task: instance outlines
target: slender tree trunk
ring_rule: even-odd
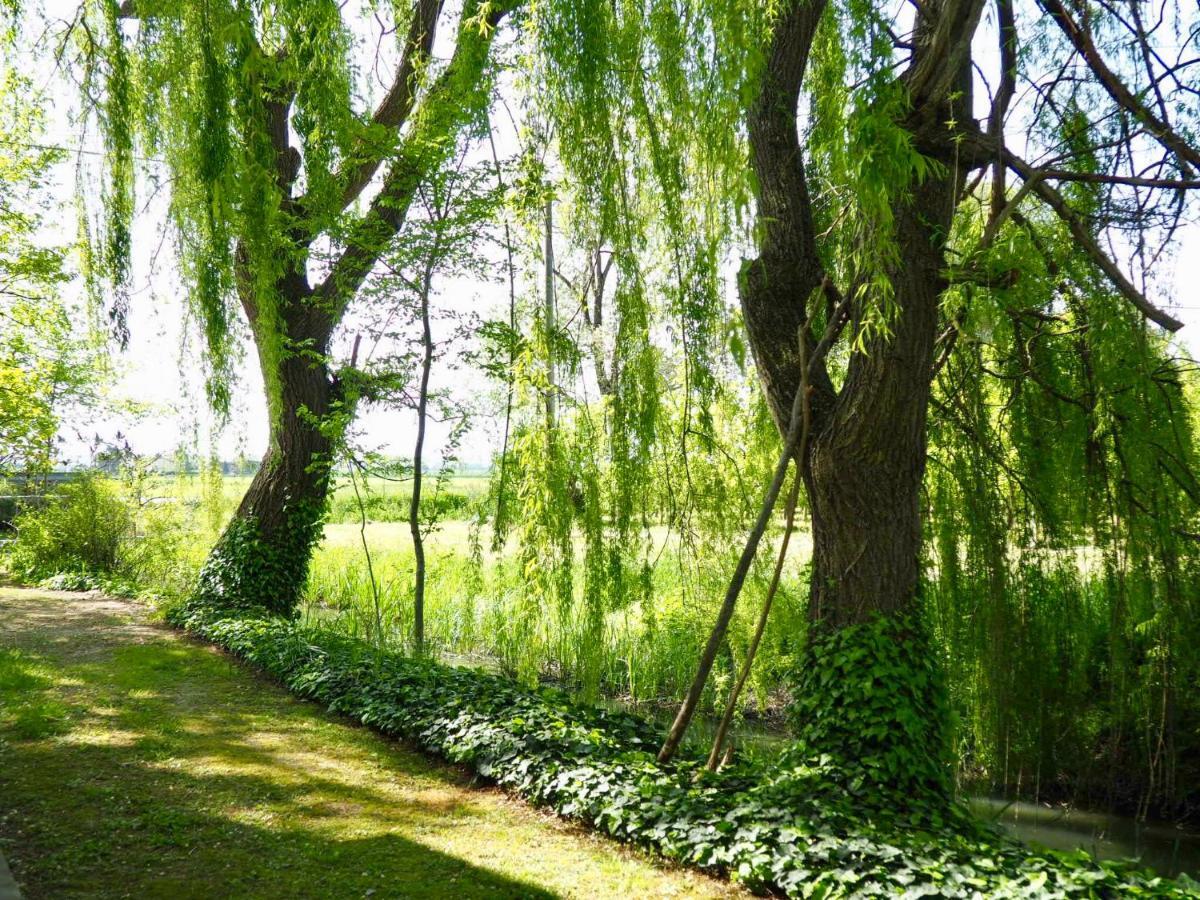
[[[585,321],[588,326],[591,341],[594,367],[599,392],[602,397],[613,396],[617,380],[617,354],[613,352],[610,370],[606,368],[607,357],[603,330],[604,318],[604,300],[607,280],[614,258],[611,254],[607,263],[603,262],[601,247],[598,243],[589,260],[590,275],[588,280],[592,293],[592,308],[590,316],[587,307],[589,298],[585,294],[581,299]]]
[[[515,346],[510,343],[506,373],[506,394],[503,438],[499,461],[499,474],[496,493],[496,511],[493,526],[493,550],[500,550],[507,532],[507,501],[506,492],[507,470],[514,391]],[[506,252],[506,270],[509,298],[508,310],[509,328],[514,335],[517,330],[516,299],[516,279],[513,244],[507,212],[504,219],[504,244]],[[498,186],[503,193],[506,188],[495,143],[493,129],[489,128],[488,135]]]
[[[421,289],[420,303],[423,356],[417,410],[417,429],[413,460],[413,484],[410,502],[409,521],[414,550],[415,564],[414,605],[414,652],[418,657],[424,654],[424,602],[426,566],[420,516],[423,470],[422,456],[426,430],[429,382],[434,348],[432,338],[429,308],[432,268],[426,267]]]

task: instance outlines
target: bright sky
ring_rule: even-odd
[[[207,449],[211,429],[194,349],[187,346],[183,287],[178,282],[170,244],[160,245],[156,224],[166,209],[162,197],[150,200],[134,231],[134,293],[130,323],[133,337],[119,367],[123,374],[117,391],[150,407],[143,415],[116,414],[88,429],[111,441],[120,430],[137,453],[170,455],[181,443]],[[1157,273],[1161,284],[1174,285],[1171,308],[1187,324],[1180,334],[1181,343],[1195,356],[1200,353],[1200,227],[1194,223],[1179,230],[1174,258],[1165,263],[1174,270]],[[221,458],[231,458],[243,453],[257,459],[264,451],[267,439],[265,404],[254,350],[247,344],[232,422],[217,439],[216,446]],[[416,418],[408,411],[370,409],[360,414],[357,425],[364,444],[391,454],[410,456]],[[456,311],[473,310],[483,318],[503,316],[507,305],[507,285],[468,281],[443,284],[437,303]],[[464,444],[460,456],[465,463],[486,463],[499,445],[502,421],[483,415]],[[435,371],[434,387],[451,387],[461,396],[482,396],[498,389],[480,376]],[[69,106],[59,88],[46,141],[70,147],[80,146],[80,139],[66,117]],[[67,213],[74,188],[74,160],[60,167],[59,190]],[[46,7],[50,17],[68,18],[76,10],[77,0],[48,0]],[[448,430],[446,425],[431,422],[431,460],[439,454]],[[86,457],[87,440],[69,439],[68,454],[76,460]],[[500,135],[501,155],[514,145],[511,134]],[[30,61],[33,72],[47,72],[48,61]],[[498,402],[484,403],[485,410],[499,408]],[[63,222],[68,224],[74,216],[64,215]]]

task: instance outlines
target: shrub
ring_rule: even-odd
[[[11,548],[10,567],[18,578],[58,589],[77,590],[104,589],[117,594],[137,594],[149,586],[158,597],[179,597],[191,590],[212,539],[178,504],[140,498],[144,484],[131,485],[96,473],[86,473],[50,493],[43,504],[23,511],[15,520],[16,536]]]
[[[20,576],[33,580],[61,573],[102,575],[115,572],[134,534],[135,525],[132,510],[120,495],[116,485],[101,476],[89,473],[56,489],[43,506],[27,510],[18,516],[14,523],[17,535],[13,548],[13,567]]]
[[[64,571],[40,580],[37,586],[50,590],[60,591],[83,592],[103,589],[104,585],[103,581],[96,576],[85,572],[69,571]]]
[[[136,534],[124,549],[117,573],[119,577],[142,590],[149,589],[159,597],[182,597],[194,590],[200,570],[216,537],[203,520],[190,517],[187,508],[175,503],[159,504],[150,503],[137,506],[135,512]]]
[[[777,888],[790,896],[1033,897],[1193,896],[1200,885],[1184,876],[1178,881],[1162,879],[1120,863],[1095,863],[1088,855],[1033,852],[972,819],[962,807],[939,798],[868,784],[857,790],[836,772],[837,763],[827,755],[812,758],[795,749],[773,766],[738,767],[710,776],[692,758],[664,768],[654,761],[658,732],[645,721],[626,714],[575,704],[556,691],[527,689],[499,676],[371,650],[363,642],[321,628],[278,619],[235,617],[193,605],[176,609],[171,620],[266,670],[293,691],[391,735],[403,737],[564,816],[581,820],[616,838],[655,849],[670,858],[708,870],[723,871],[756,889]]]

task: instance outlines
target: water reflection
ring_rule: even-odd
[[[1169,823],[1155,822],[1140,822],[1130,817],[992,798],[978,797],[969,801],[972,810],[982,817],[995,821],[1020,840],[1063,851],[1083,849],[1101,859],[1138,858],[1146,866],[1165,876],[1173,877],[1183,872],[1194,875],[1200,872],[1200,833],[1183,829]]]

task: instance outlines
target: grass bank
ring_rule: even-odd
[[[1123,862],[1097,862],[1085,853],[1055,853],[1022,846],[985,825],[948,797],[934,732],[913,732],[914,710],[938,703],[924,647],[898,639],[907,623],[885,620],[848,629],[813,644],[812,669],[826,689],[802,693],[812,701],[799,712],[806,724],[791,747],[772,765],[739,764],[715,774],[703,773],[695,756],[660,766],[654,758],[659,732],[645,720],[570,701],[562,692],[525,689],[508,678],[373,649],[360,640],[324,628],[195,605],[171,610],[170,620],[269,673],[294,692],[474,770],[520,796],[619,839],[755,887],[805,898],[863,897],[1030,898],[1196,897],[1200,884],[1184,876],[1173,882]]]

